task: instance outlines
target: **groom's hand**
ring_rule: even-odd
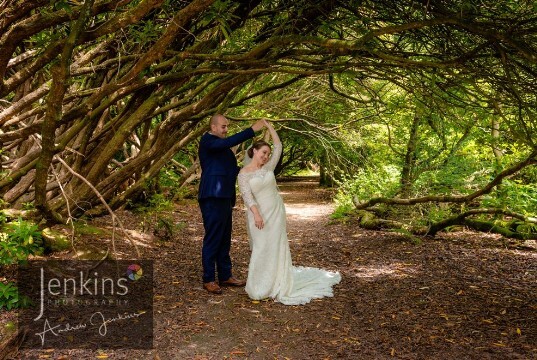
[[[260,131],[265,125],[265,123],[263,119],[255,122],[251,127],[255,132]]]

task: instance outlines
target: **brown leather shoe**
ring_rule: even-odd
[[[212,282],[204,283],[203,286],[209,293],[216,294],[222,294],[222,290],[219,285],[215,282],[214,281]]]
[[[247,281],[240,280],[233,277],[230,277],[230,278],[224,281],[220,281],[220,285],[223,286],[233,286],[240,287],[245,286],[246,282]]]

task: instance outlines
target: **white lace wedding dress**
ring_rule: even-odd
[[[270,160],[259,170],[252,172],[241,172],[238,176],[239,188],[247,209],[247,224],[251,253],[247,281],[245,289],[250,298],[256,300],[271,298],[285,305],[295,305],[306,304],[313,299],[333,296],[332,286],[340,282],[342,276],[337,272],[331,272],[316,268],[309,267],[293,266],[288,242],[286,226],[286,214],[283,201],[279,193],[273,171],[282,152],[281,144],[276,144]],[[263,229],[258,229],[255,225],[253,214],[248,208],[256,204],[265,224]]]

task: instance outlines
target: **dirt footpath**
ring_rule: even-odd
[[[340,271],[343,279],[335,288],[335,297],[316,301],[304,306],[286,306],[272,302],[252,302],[242,289],[227,289],[222,296],[210,295],[202,289],[200,252],[203,228],[196,201],[187,201],[177,205],[173,218],[186,225],[171,240],[165,241],[139,232],[141,220],[128,211],[119,215],[138,239],[144,258],[155,259],[154,334],[154,350],[95,351],[68,350],[26,351],[20,358],[86,359],[99,358],[122,359],[446,359],[537,359],[537,252],[513,249],[502,237],[465,232],[442,235],[435,239],[424,239],[418,246],[399,234],[360,230],[352,223],[332,222],[329,217],[332,210],[329,193],[311,181],[301,181],[279,183],[288,213],[288,230],[294,264]],[[234,235],[232,249],[235,275],[246,277],[249,252],[243,207],[240,201],[234,214]],[[119,242],[117,251],[122,258],[133,257],[133,249],[129,244]],[[109,220],[103,217],[92,224],[105,228],[110,226]],[[102,244],[110,239],[93,237],[85,240]]]

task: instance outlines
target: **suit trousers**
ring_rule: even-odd
[[[215,281],[215,269],[218,273],[218,280],[223,281],[228,280],[232,275],[232,265],[230,255],[232,224],[232,216],[233,202],[231,198],[210,198],[198,199],[202,215],[205,232],[202,249],[203,283]]]

